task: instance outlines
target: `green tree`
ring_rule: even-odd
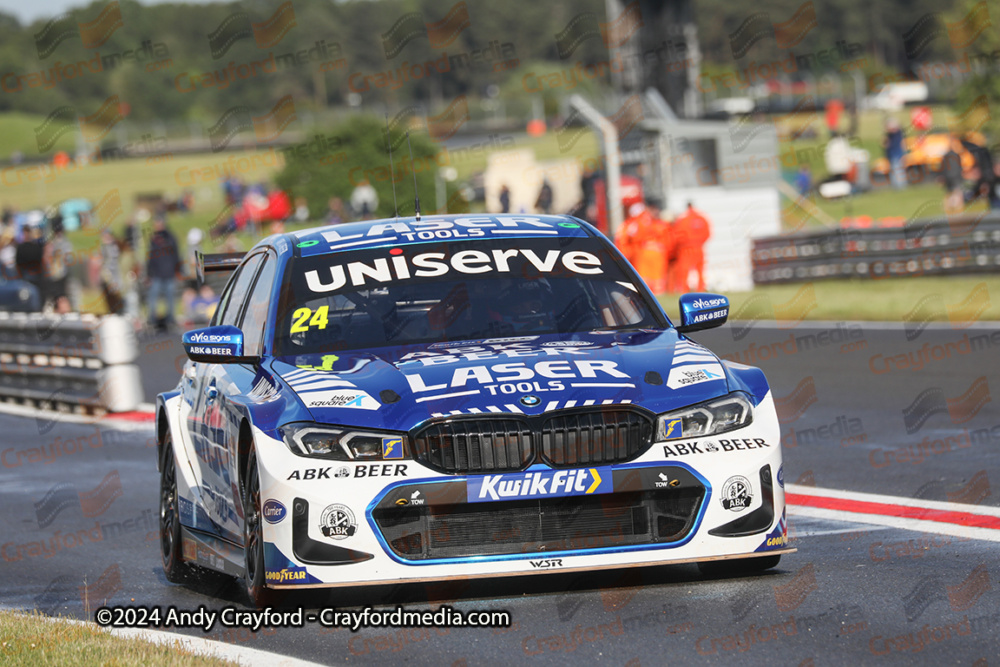
[[[978,130],[994,141],[1000,137],[1000,73],[997,69],[996,53],[1000,53],[1000,33],[995,24],[991,27],[986,27],[965,50],[972,65],[970,74],[959,89],[954,107],[959,117],[960,131]],[[972,22],[973,31],[986,20],[1000,22],[1000,13],[996,4],[992,4],[988,20],[982,8],[987,4],[977,0],[962,0],[949,18],[955,22],[962,21],[972,12],[978,12]]]
[[[354,115],[324,134],[310,138],[309,142],[285,151],[286,164],[274,181],[293,197],[305,197],[314,215],[327,210],[329,198],[338,197],[347,202],[356,186],[366,180],[374,187],[378,195],[377,217],[393,217],[393,181],[400,215],[412,215],[414,210],[413,176],[415,172],[418,191],[421,195],[422,214],[435,214],[435,174],[439,168],[449,165],[448,153],[440,147],[424,132],[411,133],[412,161],[402,129],[391,132],[394,167],[390,168],[384,121],[368,115]],[[467,210],[463,200],[456,196],[453,188],[449,187],[447,213],[463,212]]]

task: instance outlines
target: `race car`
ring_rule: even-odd
[[[169,581],[197,576],[197,565],[243,578],[248,596],[258,605],[272,604],[280,591],[589,570],[693,561],[708,572],[745,573],[774,567],[787,548],[779,426],[769,386],[761,370],[723,360],[684,334],[725,323],[730,302],[716,293],[681,296],[679,326],[673,325],[650,291],[609,240],[587,223],[569,216],[455,215],[402,218],[347,224],[271,236],[242,255],[200,257],[202,269],[233,271],[211,325],[182,335],[188,360],[177,388],[159,395],[156,404],[162,561]]]

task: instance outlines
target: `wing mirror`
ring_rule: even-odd
[[[257,357],[244,357],[244,336],[242,331],[237,327],[229,325],[221,325],[192,330],[183,334],[182,341],[186,354],[192,361],[217,364],[250,363],[257,362]]]
[[[676,327],[677,331],[684,333],[718,327],[727,321],[729,309],[729,302],[727,297],[718,294],[708,293],[690,293],[682,295],[679,299],[680,315],[680,325]]]

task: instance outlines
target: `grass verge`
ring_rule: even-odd
[[[144,667],[148,665],[168,665],[174,667],[220,667],[237,664],[230,661],[192,653],[178,646],[162,645],[137,639],[126,639],[117,637],[95,625],[70,623],[34,612],[28,613],[0,609],[0,665],[68,665],[85,667],[111,665]]]
[[[755,319],[849,321],[935,321],[950,322],[956,329],[976,321],[1000,321],[1000,283],[994,275],[896,278],[878,280],[835,280],[759,287],[749,292],[730,294],[730,319]],[[677,293],[658,296],[672,320],[678,321]]]

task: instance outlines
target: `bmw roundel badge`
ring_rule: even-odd
[[[520,398],[520,401],[524,406],[531,407],[537,406],[541,401],[539,397],[532,395],[525,395]]]

